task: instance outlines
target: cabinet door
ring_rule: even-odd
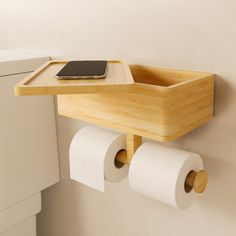
[[[54,100],[53,96],[34,96],[29,99],[29,97],[18,97],[14,95],[14,85],[28,74],[17,74],[19,75],[6,76],[0,78],[0,162],[0,210],[32,195],[59,181],[59,174],[56,129],[54,106]]]

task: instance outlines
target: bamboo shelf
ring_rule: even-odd
[[[140,136],[164,142],[173,140],[198,127],[206,123],[212,118],[213,114],[214,80],[214,74],[181,70],[168,69],[137,65],[127,65],[119,61],[113,61],[108,63],[108,74],[106,80],[77,81],[73,80],[67,81],[59,81],[54,77],[67,61],[51,61],[37,70],[20,83],[16,85],[15,92],[18,95],[44,95],[51,94],[58,95],[58,113],[64,116],[81,120],[117,130],[118,131]]]
[[[84,94],[95,93],[111,93],[120,92],[126,91],[129,87],[125,86],[134,83],[134,81],[128,65],[123,62],[119,61],[108,61],[108,70],[107,75],[105,79],[81,80],[57,80],[55,76],[66,64],[69,61],[49,61],[44,64],[40,67],[34,72],[18,83],[15,88],[15,95],[43,95],[72,94],[78,94],[86,93]]]

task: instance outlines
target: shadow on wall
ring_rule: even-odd
[[[236,196],[235,186],[232,186],[232,180],[235,179],[235,170],[236,166],[231,164],[227,162],[204,157],[204,162],[207,169],[209,173],[209,184],[204,194],[201,199],[201,206],[199,205],[202,209],[207,209],[212,212],[218,215],[224,215],[228,217],[235,217],[236,208],[236,204],[232,204],[235,202]]]
[[[217,116],[226,110],[229,105],[232,104],[233,99],[233,94],[234,92],[231,85],[225,80],[219,76],[217,75],[216,74],[215,81],[215,88],[214,107],[214,116]]]

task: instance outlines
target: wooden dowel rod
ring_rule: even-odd
[[[115,158],[116,160],[117,161],[123,164],[130,164],[130,160],[127,158],[127,151],[126,150],[122,150],[118,152]]]
[[[142,137],[140,136],[135,135],[131,134],[127,134],[126,137],[127,145],[126,150],[122,150],[117,153],[116,158],[117,161],[124,164],[130,164],[132,158],[134,154],[138,148],[142,143]]]
[[[188,175],[187,175],[185,180],[185,184],[191,187],[195,186],[194,185],[194,182],[197,175],[197,172],[193,171],[190,171]]]

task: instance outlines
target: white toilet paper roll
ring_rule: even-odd
[[[126,138],[124,134],[117,133],[94,126],[86,126],[79,130],[74,137],[71,143],[69,152],[70,160],[70,175],[71,179],[72,179],[96,189],[104,192],[104,181],[105,179],[112,182],[118,182],[125,178],[128,174],[128,167],[129,166],[125,165],[120,168],[116,167],[114,162],[116,154],[121,150],[126,148]]]
[[[188,193],[186,192],[184,187],[187,174],[192,170],[198,171],[204,168],[201,158],[198,154],[172,148],[157,144],[149,143],[145,143],[139,147],[134,156],[131,163],[129,173],[129,182],[131,187],[138,192],[161,202],[177,208],[184,209],[190,206],[193,202],[196,194],[192,191]]]

